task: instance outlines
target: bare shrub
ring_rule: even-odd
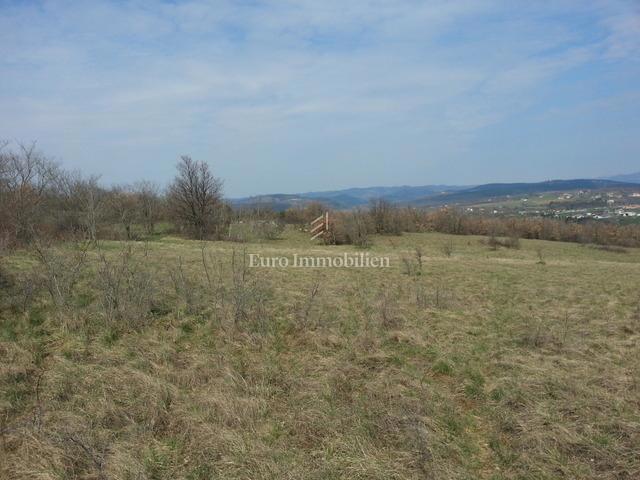
[[[155,288],[150,274],[144,267],[142,262],[136,258],[136,254],[131,246],[127,246],[112,260],[102,253],[100,260],[100,267],[94,279],[94,285],[100,296],[100,303],[104,317],[109,324],[124,325],[131,327],[137,327],[147,318],[152,309],[155,296]]]
[[[369,233],[372,229],[369,216],[360,210],[356,210],[351,212],[343,212],[334,214],[329,234],[327,238],[328,243],[339,244],[352,244],[361,248],[365,248],[371,245]]]
[[[404,273],[410,276],[421,276],[423,267],[423,253],[421,247],[415,247],[413,256],[403,255],[401,259],[403,267],[403,273]]]
[[[249,270],[246,249],[244,249],[240,255],[233,249],[231,261],[231,278],[232,282],[229,293],[232,317],[235,326],[248,325],[262,332],[266,332],[266,302],[269,296],[269,291],[262,282]]]
[[[389,234],[398,235],[402,233],[403,227],[398,209],[388,201],[384,199],[377,199],[370,202],[369,214],[372,220],[373,227],[373,231],[378,234]]]
[[[381,289],[379,303],[378,305],[381,324],[383,328],[395,328],[399,326],[401,319],[398,311],[397,298],[396,296],[392,295],[388,288],[383,285]]]
[[[205,275],[207,280],[208,292],[213,300],[214,309],[219,310],[223,308],[226,297],[226,291],[224,281],[224,268],[221,259],[214,258],[212,254],[206,252],[206,245],[204,241],[201,246],[201,259]]]
[[[429,307],[437,309],[444,309],[449,308],[455,299],[453,292],[446,284],[441,283],[437,283],[431,287],[417,281],[416,280],[415,289],[415,297],[416,305],[420,308],[425,308]]]
[[[33,250],[40,267],[38,275],[43,282],[54,304],[60,308],[65,308],[70,306],[74,295],[76,286],[85,269],[87,260],[88,242],[76,242],[71,244],[71,251],[55,251],[50,247],[39,242],[34,243]]]
[[[494,251],[495,251],[499,248],[500,244],[499,240],[493,235],[492,234],[486,242],[490,249]]]
[[[500,247],[511,249],[520,249],[521,245],[520,240],[517,236],[511,236],[504,238],[499,238],[492,234],[487,240],[482,242],[489,246],[490,250],[496,251]]]
[[[426,290],[425,285],[416,280],[414,289],[415,293],[415,303],[418,308],[424,308],[428,306],[428,295]]]
[[[520,239],[516,236],[511,236],[505,239],[504,239],[502,244],[505,248],[516,249],[520,249],[521,245],[520,244]]]
[[[187,312],[190,313],[195,313],[202,304],[200,302],[198,286],[195,280],[192,279],[186,272],[182,261],[182,257],[179,257],[177,265],[174,267],[169,269],[169,276],[172,282],[173,288],[176,295],[184,304]],[[208,274],[208,270],[206,270],[207,276]]]
[[[417,246],[414,250],[415,257],[417,266],[418,267],[418,271],[420,275],[422,274],[423,264],[423,252],[421,247]]]

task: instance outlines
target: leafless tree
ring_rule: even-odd
[[[42,214],[42,205],[46,199],[47,189],[53,184],[58,172],[57,165],[36,150],[35,142],[29,145],[19,144],[17,150],[6,150],[7,143],[3,143],[3,148],[0,152],[0,196],[2,213],[0,213],[5,227],[9,229],[14,239],[21,241],[28,241],[32,238],[37,222],[38,216]]]
[[[58,194],[60,201],[68,216],[66,227],[74,231],[81,230],[88,240],[94,244],[97,242],[97,233],[98,227],[106,212],[106,204],[105,200],[107,195],[104,189],[98,185],[99,176],[92,176],[85,178],[78,172],[65,172],[58,177]]]
[[[398,234],[402,231],[399,220],[398,211],[390,202],[384,199],[371,200],[369,213],[372,219],[375,233],[384,234]]]
[[[177,222],[188,228],[195,235],[201,239],[215,232],[219,232],[219,227],[223,221],[222,217],[226,209],[222,197],[222,181],[214,176],[205,162],[194,161],[188,156],[182,156],[177,166],[178,173],[169,189],[168,198],[172,212]]]
[[[137,195],[138,207],[140,219],[144,226],[147,234],[154,234],[155,226],[160,217],[161,211],[161,200],[158,186],[151,182],[143,181],[136,184],[135,189],[136,195]]]
[[[109,206],[115,221],[121,224],[125,231],[126,239],[130,241],[133,237],[132,232],[132,225],[136,219],[137,211],[137,203],[135,194],[131,190],[130,188],[122,187],[114,187],[109,193]]]
[[[82,214],[82,218],[88,234],[89,238],[93,243],[97,243],[97,230],[99,221],[102,216],[104,200],[104,191],[98,186],[98,177],[91,177],[81,185]]]

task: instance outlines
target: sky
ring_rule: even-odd
[[[351,1],[340,0],[86,1],[0,1],[0,139],[38,143],[39,149],[67,168],[100,175],[105,184],[151,180],[163,185],[171,181],[180,154],[208,162],[215,174],[224,180],[226,196],[234,197],[265,193],[289,193],[360,186],[450,184],[455,185],[605,176],[640,171],[640,1],[543,0]]]

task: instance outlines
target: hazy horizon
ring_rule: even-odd
[[[106,184],[148,179],[164,185],[171,180],[180,154],[208,162],[225,183],[225,196],[232,198],[263,194],[323,191],[356,187],[447,184],[456,185],[601,177],[638,172],[640,141],[640,7],[636,1],[600,1],[512,2],[489,0],[469,1],[247,2],[228,1],[150,2],[39,2],[0,1],[0,101],[4,114],[0,123],[0,139],[38,141],[39,148],[67,168],[100,175]]]

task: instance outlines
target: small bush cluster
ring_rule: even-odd
[[[493,235],[483,242],[483,243],[487,244],[491,250],[497,250],[501,247],[511,249],[520,249],[520,239],[516,236],[512,236],[505,238],[499,238]]]

